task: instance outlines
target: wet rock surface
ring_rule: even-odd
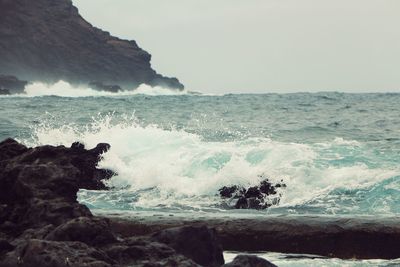
[[[235,257],[233,261],[227,264],[223,265],[225,267],[275,267],[277,266],[264,259],[253,255],[239,255]]]
[[[205,226],[188,226],[183,228],[181,227],[167,229],[159,232],[153,235],[152,240],[166,244],[170,246],[180,253],[192,259],[197,263],[203,266],[220,266],[224,263],[222,246],[214,229],[210,229]]]
[[[243,209],[265,209],[270,207],[274,205],[278,205],[282,195],[281,190],[287,186],[282,181],[278,183],[273,183],[268,179],[263,179],[259,184],[259,185],[246,188],[242,186],[237,185],[229,186],[225,186],[219,189],[219,193],[221,198],[225,200],[223,204],[226,208]]]
[[[254,253],[266,251],[293,254],[307,254],[346,259],[395,259],[400,258],[400,252],[398,248],[400,244],[400,219],[396,217],[383,217],[369,216],[355,217],[350,215],[339,217],[335,216],[295,215],[270,215],[263,213],[249,217],[228,216],[224,213],[206,216],[193,216],[193,213],[170,216],[166,214],[148,215],[144,213],[130,214],[111,214],[107,215],[114,231],[122,236],[149,234],[173,227],[198,226],[204,225],[215,229],[224,250],[240,252]]]
[[[103,218],[98,218],[80,217],[71,220],[59,226],[49,233],[45,238],[46,240],[61,241],[78,241],[84,243],[88,245],[99,245],[108,244],[116,242],[116,238],[112,232],[107,219]]]
[[[79,189],[106,190],[107,188],[102,181],[111,177],[114,173],[109,170],[99,170],[96,166],[103,153],[110,149],[109,144],[98,144],[95,148],[88,150],[80,143],[75,143],[69,148],[62,146],[44,146],[29,148],[11,139],[7,139],[0,144],[0,267],[23,266],[42,266],[46,267],[73,266],[219,266],[224,263],[221,246],[214,230],[204,227],[184,227],[167,230],[152,235],[122,237],[112,230],[109,219],[93,216],[89,209],[77,201],[77,193]]]

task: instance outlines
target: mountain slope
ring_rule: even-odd
[[[72,0],[0,0],[0,74],[14,75],[22,79],[33,81],[56,81],[61,79],[73,83],[86,83],[94,81],[109,84],[117,84],[127,88],[132,88],[144,83],[151,85],[159,85],[172,88],[183,89],[183,85],[175,78],[166,78],[156,73],[150,66],[151,55],[139,47],[135,41],[123,40],[112,36],[107,32],[94,27],[80,16],[77,8],[72,5]]]

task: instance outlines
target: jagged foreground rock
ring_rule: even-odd
[[[70,266],[211,266],[220,266],[224,264],[223,251],[215,230],[200,225],[167,229],[148,236],[132,236],[126,237],[118,236],[111,228],[109,219],[94,217],[87,207],[77,202],[77,193],[80,188],[95,190],[103,190],[107,188],[101,181],[114,175],[112,171],[95,168],[102,155],[111,147],[107,144],[99,144],[91,150],[86,150],[82,144],[76,142],[69,148],[62,146],[44,146],[33,148],[28,148],[12,139],[8,139],[0,143],[0,267],[25,266],[59,267]]]
[[[101,180],[109,178],[113,173],[109,171],[96,169],[96,164],[101,159],[101,154],[109,149],[109,144],[100,144],[92,150],[87,150],[79,143],[72,144],[71,148],[46,146],[29,149],[13,140],[9,139],[0,144],[0,185],[1,190],[0,199],[0,266],[116,266],[143,265],[147,263],[165,265],[198,266],[195,262],[179,254],[173,249],[164,244],[144,238],[133,238],[119,239],[111,230],[107,219],[94,217],[86,206],[77,203],[77,193],[79,188],[94,189],[106,189]],[[215,262],[207,262],[211,267]]]
[[[175,78],[166,78],[156,73],[150,66],[151,55],[139,47],[135,41],[123,40],[112,36],[107,32],[94,27],[80,16],[76,7],[74,7],[71,0],[0,0],[0,74],[16,76],[20,79],[31,81],[47,81],[51,82],[63,80],[73,83],[82,83],[86,84],[94,81],[100,83],[123,86],[128,89],[132,89],[140,84],[159,85],[172,88],[183,89],[183,85]]]
[[[277,266],[264,259],[258,257],[253,255],[237,255],[232,262],[227,264],[223,265],[223,267],[255,267],[253,266],[262,267],[277,267]]]

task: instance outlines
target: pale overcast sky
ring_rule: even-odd
[[[153,55],[152,65],[159,72],[165,75],[178,77],[189,90],[218,93],[223,92],[286,92],[309,91],[337,91],[358,92],[385,91],[400,92],[400,0],[144,0],[72,0],[83,16],[92,24],[110,32],[118,37],[136,40],[140,46]]]

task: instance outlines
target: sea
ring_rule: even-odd
[[[78,199],[96,213],[129,213],[133,212],[175,214],[194,216],[205,216],[219,214],[230,216],[304,215],[393,217],[400,215],[400,93],[384,93],[354,94],[335,92],[303,93],[229,94],[214,95],[185,91],[181,92],[143,85],[136,90],[116,93],[99,92],[87,87],[76,87],[61,81],[55,84],[34,83],[27,86],[25,94],[0,97],[0,140],[11,137],[29,146],[49,144],[69,146],[77,140],[92,148],[98,143],[110,143],[111,149],[104,154],[98,167],[112,169],[117,174],[106,183],[113,189],[106,191],[80,190]],[[223,205],[218,194],[219,187],[232,185],[251,186],[266,178],[273,182],[284,182],[286,186],[279,189],[280,203],[264,210],[232,210]],[[274,253],[263,254],[279,266],[399,266],[400,262],[376,260],[364,261],[331,259],[319,257],[297,257]],[[232,257],[235,252],[228,252],[226,258]]]

